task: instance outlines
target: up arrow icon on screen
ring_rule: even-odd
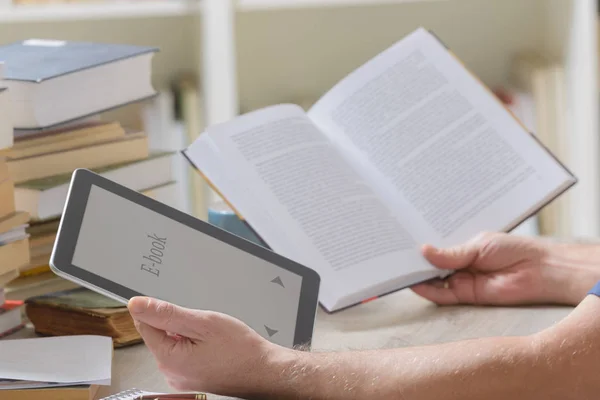
[[[280,277],[279,276],[275,278],[271,281],[271,282],[279,285],[284,288],[285,288],[285,287]]]
[[[276,330],[272,329],[265,325],[266,326],[264,326],[269,336],[270,337],[271,337],[277,333],[278,333],[278,330]]]

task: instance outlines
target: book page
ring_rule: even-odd
[[[50,383],[79,384],[98,384],[103,385],[110,384],[112,363],[113,345],[110,337],[86,335],[71,336],[25,339],[19,339],[0,341],[0,380],[12,380]]]
[[[434,276],[437,272],[422,259],[413,238],[404,227],[407,222],[395,217],[369,186],[344,160],[330,142],[306,116],[300,107],[283,105],[270,108],[245,115],[229,123],[212,128],[192,145],[186,153],[204,174],[226,195],[228,200],[273,250],[315,270],[322,276],[323,296],[338,297],[371,285],[376,285],[412,271],[429,270]]]
[[[503,231],[522,220],[546,201],[574,182],[572,176],[552,158],[483,85],[429,32],[419,29],[354,72],[323,97],[308,113],[311,118],[341,151],[347,161],[353,164],[396,213],[413,219],[410,233],[420,242],[448,245],[464,241],[484,230]]]

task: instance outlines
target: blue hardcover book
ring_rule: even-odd
[[[151,64],[153,56],[158,50],[152,47],[113,44],[37,39],[30,39],[0,47],[0,61],[5,63],[4,82],[11,94],[13,109],[13,123],[16,129],[39,129],[57,125],[85,117],[149,97],[155,94],[151,81]]]

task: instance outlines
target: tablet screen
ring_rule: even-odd
[[[276,343],[286,346],[293,346],[302,282],[301,276],[241,250],[95,185],[91,185],[90,192],[73,255],[72,264],[87,271],[146,295],[163,299],[190,308],[219,311],[241,319],[254,329]]]

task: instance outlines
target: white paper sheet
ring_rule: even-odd
[[[6,340],[0,342],[0,380],[15,380],[56,383],[110,385],[112,365],[113,343],[110,337],[84,335],[80,336],[72,336],[41,338]],[[4,389],[1,384],[0,390]]]

